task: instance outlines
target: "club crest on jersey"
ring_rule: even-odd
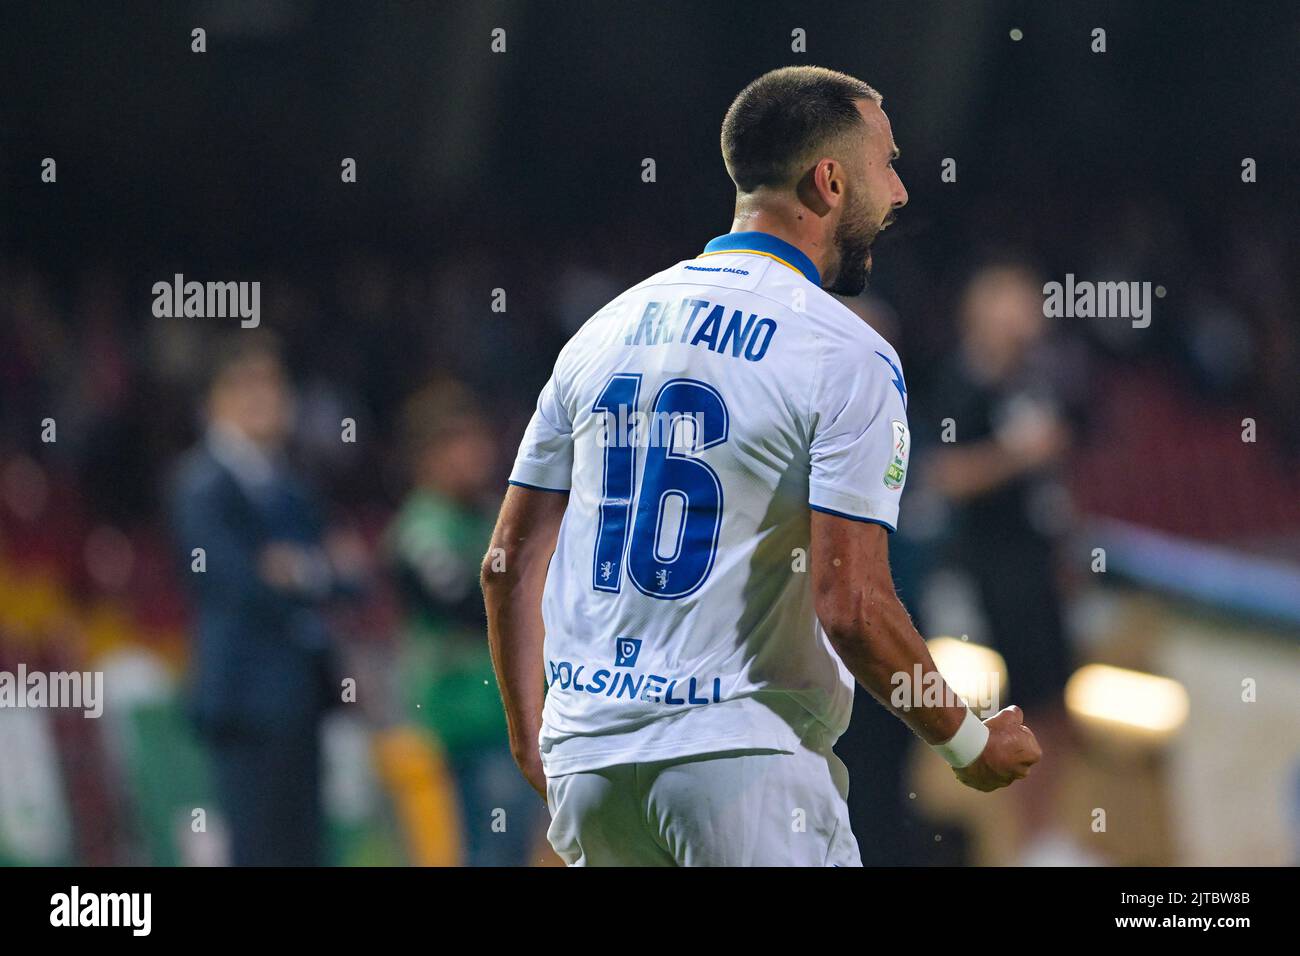
[[[898,420],[892,421],[893,441],[891,459],[884,475],[884,485],[891,490],[899,490],[903,485],[906,476],[907,460],[910,443],[910,435],[906,424]]]
[[[641,639],[624,637],[618,637],[616,641],[615,667],[634,667],[638,658],[642,643]]]

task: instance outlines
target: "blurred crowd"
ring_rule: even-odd
[[[129,647],[163,661],[208,764],[207,781],[230,831],[228,861],[313,863],[341,859],[325,837],[318,729],[354,679],[354,700],[370,729],[411,732],[390,740],[387,779],[408,782],[400,860],[497,864],[539,862],[544,811],[511,764],[485,639],[477,570],[514,448],[559,347],[580,322],[628,285],[703,245],[709,235],[630,245],[615,232],[521,257],[515,249],[463,249],[418,266],[370,249],[342,251],[328,275],[271,271],[262,280],[262,329],[238,330],[236,320],[156,318],[148,306],[155,275],[108,260],[60,274],[15,257],[0,260],[0,667],[19,659],[77,668]],[[877,253],[877,284],[850,306],[898,347],[906,370],[916,451],[893,557],[902,596],[925,633],[959,632],[996,641],[1040,736],[1069,746],[1061,689],[1076,661],[1065,608],[1085,576],[1069,545],[1090,517],[1105,516],[1266,555],[1300,559],[1300,268],[1285,220],[1267,208],[1232,214],[1214,237],[1155,202],[1132,200],[1102,220],[1060,207],[1019,223],[991,204],[960,229],[897,228]],[[867,863],[923,862],[946,858],[918,839],[900,786],[907,731],[866,701],[840,749],[853,771],[855,824]],[[141,840],[112,746],[80,726],[60,746],[79,755],[64,765],[73,857],[94,863],[138,859]],[[1122,319],[1045,319],[1041,286],[1068,273],[1094,280],[1150,281],[1165,288],[1147,330]],[[1048,773],[1025,796],[1030,832],[1051,806],[1053,781]],[[949,583],[956,574],[971,597],[969,617],[954,613]],[[435,766],[426,802],[409,783],[420,766]],[[1006,238],[996,249],[954,242],[984,233]],[[446,817],[441,835],[418,832],[430,811]],[[1257,422],[1255,442],[1241,441],[1246,418]],[[1053,223],[1074,223],[1067,241]]]

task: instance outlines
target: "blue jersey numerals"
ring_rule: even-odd
[[[598,590],[619,592],[625,566],[629,579],[640,592],[659,599],[677,599],[693,593],[705,582],[714,564],[723,513],[723,489],[716,471],[697,457],[702,451],[728,441],[729,414],[722,396],[711,385],[692,379],[673,379],[663,385],[655,397],[648,417],[636,415],[641,379],[639,374],[612,375],[592,409],[605,415],[603,485],[594,558],[593,586]],[[646,454],[639,493],[636,489],[636,455],[642,445]]]
[[[637,407],[641,378],[640,374],[616,374],[609,381],[598,397],[593,409],[595,413],[605,412],[603,477],[594,562],[594,587],[598,590],[617,592],[621,589],[623,562],[634,495],[635,473],[636,431],[631,416]]]

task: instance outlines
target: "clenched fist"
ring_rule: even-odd
[[[1016,780],[1026,777],[1031,767],[1041,759],[1042,751],[1033,733],[1023,722],[1023,714],[1019,707],[1011,705],[983,722],[989,731],[989,738],[979,757],[971,764],[963,768],[954,768],[954,774],[965,785],[983,792],[989,792],[1008,786]]]

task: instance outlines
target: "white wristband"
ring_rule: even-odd
[[[974,712],[967,707],[966,716],[956,733],[944,743],[932,745],[933,749],[953,767],[959,769],[970,765],[980,756],[988,740],[989,730]]]

